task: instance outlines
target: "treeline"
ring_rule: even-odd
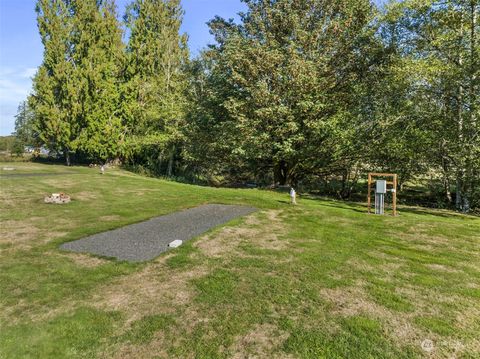
[[[174,176],[221,185],[254,182],[259,185],[291,184],[313,189],[339,183],[335,193],[344,198],[349,197],[359,179],[372,170],[399,173],[401,183],[428,177],[437,202],[465,211],[480,207],[480,126],[479,115],[480,49],[479,0],[408,0],[390,3],[382,11],[368,0],[244,0],[248,8],[238,23],[217,17],[208,23],[216,42],[191,59],[187,47],[187,35],[180,33],[183,11],[179,0],[135,0],[128,6],[121,22],[113,0],[39,0],[37,4],[38,25],[44,48],[44,60],[34,78],[32,94],[17,117],[17,132],[30,144],[42,144],[63,154],[68,165],[73,158],[101,162],[117,160],[128,166],[158,175]]]

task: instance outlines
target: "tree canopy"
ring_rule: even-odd
[[[219,185],[252,182],[262,186],[288,184],[311,190],[319,189],[346,198],[351,195],[358,180],[368,171],[391,171],[399,174],[401,185],[426,180],[437,204],[465,211],[480,207],[479,32],[478,16],[480,5],[479,0],[415,0],[393,1],[381,9],[369,0],[245,0],[246,10],[237,22],[216,17],[208,23],[215,42],[193,58],[188,55],[187,36],[180,31],[184,13],[179,0],[132,0],[120,22],[114,0],[37,0],[38,27],[44,48],[44,59],[34,79],[32,94],[19,110],[17,132],[26,142],[34,142],[63,153],[68,165],[71,157],[92,161],[119,160],[131,167],[151,174],[172,176]]]

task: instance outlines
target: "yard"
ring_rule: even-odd
[[[100,176],[98,169],[27,163],[4,163],[0,167],[16,167],[13,171],[1,170],[0,295],[0,358],[151,358],[155,357],[206,358],[248,357],[269,358],[446,358],[455,357],[474,358],[480,355],[480,218],[412,207],[400,207],[399,217],[366,215],[365,205],[327,200],[300,198],[297,206],[288,205],[288,195],[268,191],[201,187],[144,177],[113,168]],[[259,211],[218,228],[148,262],[135,264],[58,250],[58,245],[95,233],[206,203],[241,204],[257,207]],[[72,202],[65,205],[46,205],[42,197],[51,192],[65,192],[72,196]]]

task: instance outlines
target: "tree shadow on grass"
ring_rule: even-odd
[[[310,195],[302,195],[300,199],[306,199],[316,201],[322,206],[334,208],[339,209],[344,209],[366,214],[368,213],[366,203],[357,202],[349,201],[340,201],[342,200],[335,201],[330,198],[314,196]]]
[[[432,216],[446,218],[466,220],[476,220],[480,219],[480,214],[468,214],[460,213],[449,210],[437,209],[433,209],[421,207],[399,206],[397,209],[400,215],[404,213],[419,215]],[[365,214],[368,214],[367,204],[365,203],[348,201],[333,201],[332,199],[306,195],[301,197],[307,199],[321,202],[321,206],[343,209]],[[391,215],[391,205],[387,205],[385,209],[386,215]],[[374,205],[372,202],[372,213],[374,213]]]
[[[449,218],[467,220],[476,220],[480,219],[480,215],[476,214],[470,214],[460,213],[448,210],[438,209],[433,209],[417,207],[403,207],[403,205],[400,209],[401,212],[414,214],[416,215],[437,216],[435,217]]]

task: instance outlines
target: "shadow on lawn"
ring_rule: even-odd
[[[471,214],[459,213],[451,211],[439,209],[432,209],[417,207],[401,207],[399,212],[409,213],[419,215],[427,215],[445,218],[465,219],[471,220],[480,219],[480,216],[477,214]]]
[[[480,219],[480,214],[469,214],[459,213],[452,211],[440,209],[433,209],[418,207],[413,207],[401,206],[397,207],[399,214],[406,213],[418,215],[432,216],[444,218],[448,218],[470,220]],[[322,206],[353,211],[359,213],[368,214],[366,203],[362,203],[346,201],[344,202],[339,201],[337,202],[327,198],[323,198],[308,195],[303,197],[303,198],[316,201],[320,201]],[[391,214],[391,205],[387,205],[385,209],[387,215]],[[372,202],[372,214],[374,211],[374,205]]]
[[[349,210],[361,213],[367,213],[366,203],[355,202],[351,201],[339,201],[341,200],[336,201],[331,198],[321,197],[309,195],[302,195],[298,200],[304,199],[316,201],[322,206],[334,208],[341,209]],[[284,201],[288,203],[288,201]]]

